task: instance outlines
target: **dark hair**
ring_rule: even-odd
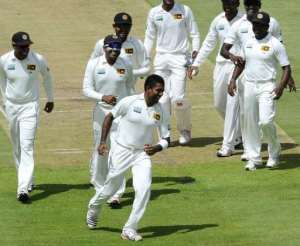
[[[222,3],[227,4],[240,4],[240,1],[238,0],[221,0]]]
[[[155,87],[156,84],[162,84],[164,87],[164,79],[160,76],[155,74],[151,74],[153,75],[150,75],[146,78],[144,86],[144,90],[146,91],[147,89]]]
[[[247,6],[253,5],[261,7],[261,0],[244,0],[244,5]]]

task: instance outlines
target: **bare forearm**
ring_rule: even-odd
[[[232,56],[232,55],[229,50],[231,49],[232,45],[230,44],[224,43],[222,46],[220,53],[223,57],[227,59],[231,59],[230,56]]]
[[[291,76],[291,68],[289,64],[288,66],[286,66],[282,67],[283,71],[281,79],[279,86],[283,88],[285,88],[287,85]]]
[[[114,119],[112,114],[110,113],[105,117],[102,127],[101,139],[100,143],[105,143],[111,127],[113,119]]]

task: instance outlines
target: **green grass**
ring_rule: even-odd
[[[299,150],[292,142],[285,142],[281,165],[275,170],[260,169],[255,172],[244,172],[238,156],[222,160],[214,158],[214,152],[220,142],[221,121],[212,109],[202,109],[194,112],[195,145],[191,147],[179,147],[168,150],[166,156],[158,155],[153,163],[153,180],[151,200],[140,225],[140,231],[144,237],[143,245],[183,246],[188,245],[229,245],[279,245],[299,245],[300,239],[299,203],[300,191],[300,157]],[[37,144],[36,189],[32,194],[32,204],[23,205],[16,201],[16,174],[11,154],[11,148],[5,132],[0,129],[0,246],[40,246],[130,245],[131,243],[119,239],[120,231],[130,212],[133,196],[130,178],[123,202],[123,208],[119,210],[112,210],[105,205],[98,229],[94,231],[86,230],[85,217],[88,202],[94,192],[88,185],[88,151],[80,155],[58,155],[48,149],[71,147],[89,149],[91,142],[89,113],[79,115],[71,114],[55,114],[41,119],[41,127]],[[67,51],[72,55],[76,49],[76,60],[84,64],[97,32],[96,27],[109,26],[94,10],[100,6],[98,1],[90,0],[90,7],[85,1],[77,0],[74,5],[74,11],[81,9],[79,22],[71,13],[73,0],[62,6],[66,21],[61,21],[61,14],[55,20],[59,25],[49,27],[54,32],[52,45],[47,46],[48,41],[38,34],[44,23],[52,23],[51,19],[47,20],[43,14],[45,2],[40,2],[35,12],[42,20],[39,25],[31,27],[36,39],[40,38],[44,43],[40,47],[47,47],[43,53],[51,55],[53,70],[57,78],[56,89],[60,96],[68,94],[78,96],[83,71],[79,71],[83,66],[72,60],[68,66],[62,66],[60,62],[70,61]],[[266,9],[279,20],[282,26],[296,81],[300,78],[298,68],[300,64],[297,35],[297,27],[300,12],[296,1],[289,0],[283,3],[276,0],[267,0],[263,2]],[[300,144],[300,100],[299,93],[290,95],[286,93],[278,105],[278,123],[296,142]],[[191,6],[198,21],[203,40],[213,16],[220,12],[220,1],[199,1],[192,0],[183,2]],[[211,90],[210,74],[214,63],[214,53],[205,66],[206,70],[199,77],[199,81],[195,82],[197,89]],[[119,5],[102,14],[110,17],[122,7],[134,13],[136,18],[142,18],[142,7],[135,13],[125,0]],[[81,102],[69,101],[65,103],[58,101],[57,109],[71,110],[77,107],[86,109],[92,106]],[[206,105],[212,98],[192,97],[194,104]],[[140,19],[135,24],[135,29],[142,36],[144,24]],[[10,16],[17,11],[12,6],[4,11]],[[80,21],[88,25],[88,32],[84,35],[85,26],[80,26]],[[48,9],[53,15],[57,9],[53,7]],[[61,49],[62,40],[69,44]],[[28,6],[22,5],[27,10],[23,12],[29,15]],[[67,40],[76,39],[75,46]],[[6,28],[10,27],[16,24],[8,22]],[[72,33],[71,26],[80,31]],[[59,50],[58,55],[50,51],[55,49]],[[102,1],[108,6],[112,1]],[[152,5],[161,1],[149,1]],[[53,0],[53,5],[62,3]],[[92,18],[100,18],[96,23]],[[18,22],[18,28],[23,26]],[[101,35],[107,31],[101,30]],[[162,166],[161,162],[168,163]],[[36,46],[40,43],[37,39]]]

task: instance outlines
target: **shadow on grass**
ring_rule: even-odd
[[[164,195],[172,194],[176,194],[182,192],[178,189],[161,189],[157,190],[151,190],[151,193],[150,200],[154,200],[158,198],[159,196]],[[123,207],[127,206],[131,206],[133,204],[134,196],[134,192],[128,192],[123,195],[123,198],[129,198],[129,199],[121,201],[121,206]]]
[[[220,225],[216,224],[204,224],[200,225],[180,225],[160,226],[154,226],[144,227],[138,230],[142,234],[143,238],[149,238],[167,236],[176,233],[187,233],[195,231],[203,230],[207,228],[217,227]],[[121,233],[121,230],[116,228],[105,227],[101,227],[96,229],[96,230],[100,230],[118,233]]]
[[[200,137],[198,138],[192,138],[190,142],[183,146],[190,147],[205,147],[205,146],[214,144],[221,145],[223,138],[221,137]],[[181,146],[178,141],[172,141],[171,146],[169,147],[174,147]]]
[[[88,184],[41,184],[35,186],[35,190],[42,191],[42,192],[37,194],[33,194],[31,197],[31,201],[35,201],[39,200],[44,199],[52,195],[65,192],[73,189],[86,190],[90,188],[90,185]]]
[[[279,166],[276,167],[270,170],[282,170],[291,169],[300,168],[300,153],[296,153],[294,154],[281,154],[280,157],[280,162]]]
[[[167,177],[152,177],[152,184],[163,183],[168,183],[165,185],[169,186],[179,184],[190,184],[195,182],[195,178],[189,176],[175,177],[165,176]],[[132,178],[129,178],[126,183],[126,187],[132,187]]]
[[[298,144],[294,143],[281,143],[281,147],[282,151],[286,150],[293,149],[299,146]],[[263,144],[262,145],[262,150],[265,151],[267,150],[267,144],[265,143]]]

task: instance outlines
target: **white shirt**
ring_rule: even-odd
[[[125,58],[127,58],[129,62],[131,62],[133,69],[133,75],[136,77],[140,77],[144,76],[148,74],[150,70],[150,59],[146,58],[146,53],[145,48],[142,42],[138,39],[134,37],[129,36],[126,41],[122,43],[122,47],[120,57]],[[100,39],[102,40],[97,41],[94,49],[91,55],[91,58],[95,58],[103,55],[104,53],[103,49],[104,39]]]
[[[83,81],[83,93],[85,96],[94,100],[100,105],[106,108],[111,109],[113,106],[106,103],[101,100],[104,95],[112,95],[117,97],[118,101],[127,96],[133,94],[132,66],[123,58],[119,57],[113,65],[108,64],[106,60],[105,55],[92,59],[90,59],[87,65]]]
[[[217,43],[219,42],[220,47],[216,58],[216,62],[231,62],[230,60],[226,59],[222,56],[220,55],[220,51],[224,40],[229,31],[231,26],[240,19],[242,18],[243,14],[244,13],[238,12],[237,14],[230,22],[226,17],[224,12],[221,13],[215,17],[210,26],[208,34],[207,34],[205,39],[193,64],[193,66],[199,66],[206,60],[209,55],[214,49]],[[236,53],[234,54],[239,53],[239,49],[240,49],[238,45],[233,45],[232,49],[231,47],[231,52]]]
[[[146,103],[144,98],[144,94],[138,94],[140,95],[135,95],[125,98],[118,103],[111,112],[114,118],[121,116],[119,123],[118,131],[116,137],[116,141],[121,145],[128,148],[139,149],[143,149],[146,144],[153,145],[153,136],[156,129],[158,128],[161,138],[162,139],[168,137],[169,132],[168,129],[169,124],[167,115],[164,112],[159,102],[149,108]]]
[[[247,18],[246,13],[240,20],[233,24],[226,38],[225,37],[224,43],[233,44],[238,44],[241,48],[249,38],[253,35],[252,24],[251,22],[247,20]],[[269,29],[269,33],[279,40],[280,41],[282,41],[282,35],[280,27],[277,21],[272,17],[270,17]]]
[[[47,94],[48,102],[53,102],[53,96],[52,77],[50,72],[46,61],[43,56],[30,50],[27,56],[24,60],[20,60],[15,57],[14,51],[10,51],[0,57],[0,81],[1,89],[6,99],[14,103],[21,104],[39,100],[39,76],[41,73],[43,80],[43,85]]]
[[[244,72],[246,81],[253,82],[267,82],[276,80],[277,67],[278,63],[283,67],[289,65],[289,61],[284,45],[277,39],[270,34],[268,34],[265,38],[261,40],[257,40],[254,35],[246,42],[242,49],[243,53],[246,63]]]
[[[200,47],[200,36],[197,25],[192,12],[188,6],[176,3],[171,10],[167,12],[162,8],[162,4],[151,9],[148,15],[147,24],[144,43],[148,57],[150,57],[152,48],[156,38],[156,52],[161,53],[182,54],[186,54],[189,50],[189,37],[192,41],[192,51],[198,51]]]

